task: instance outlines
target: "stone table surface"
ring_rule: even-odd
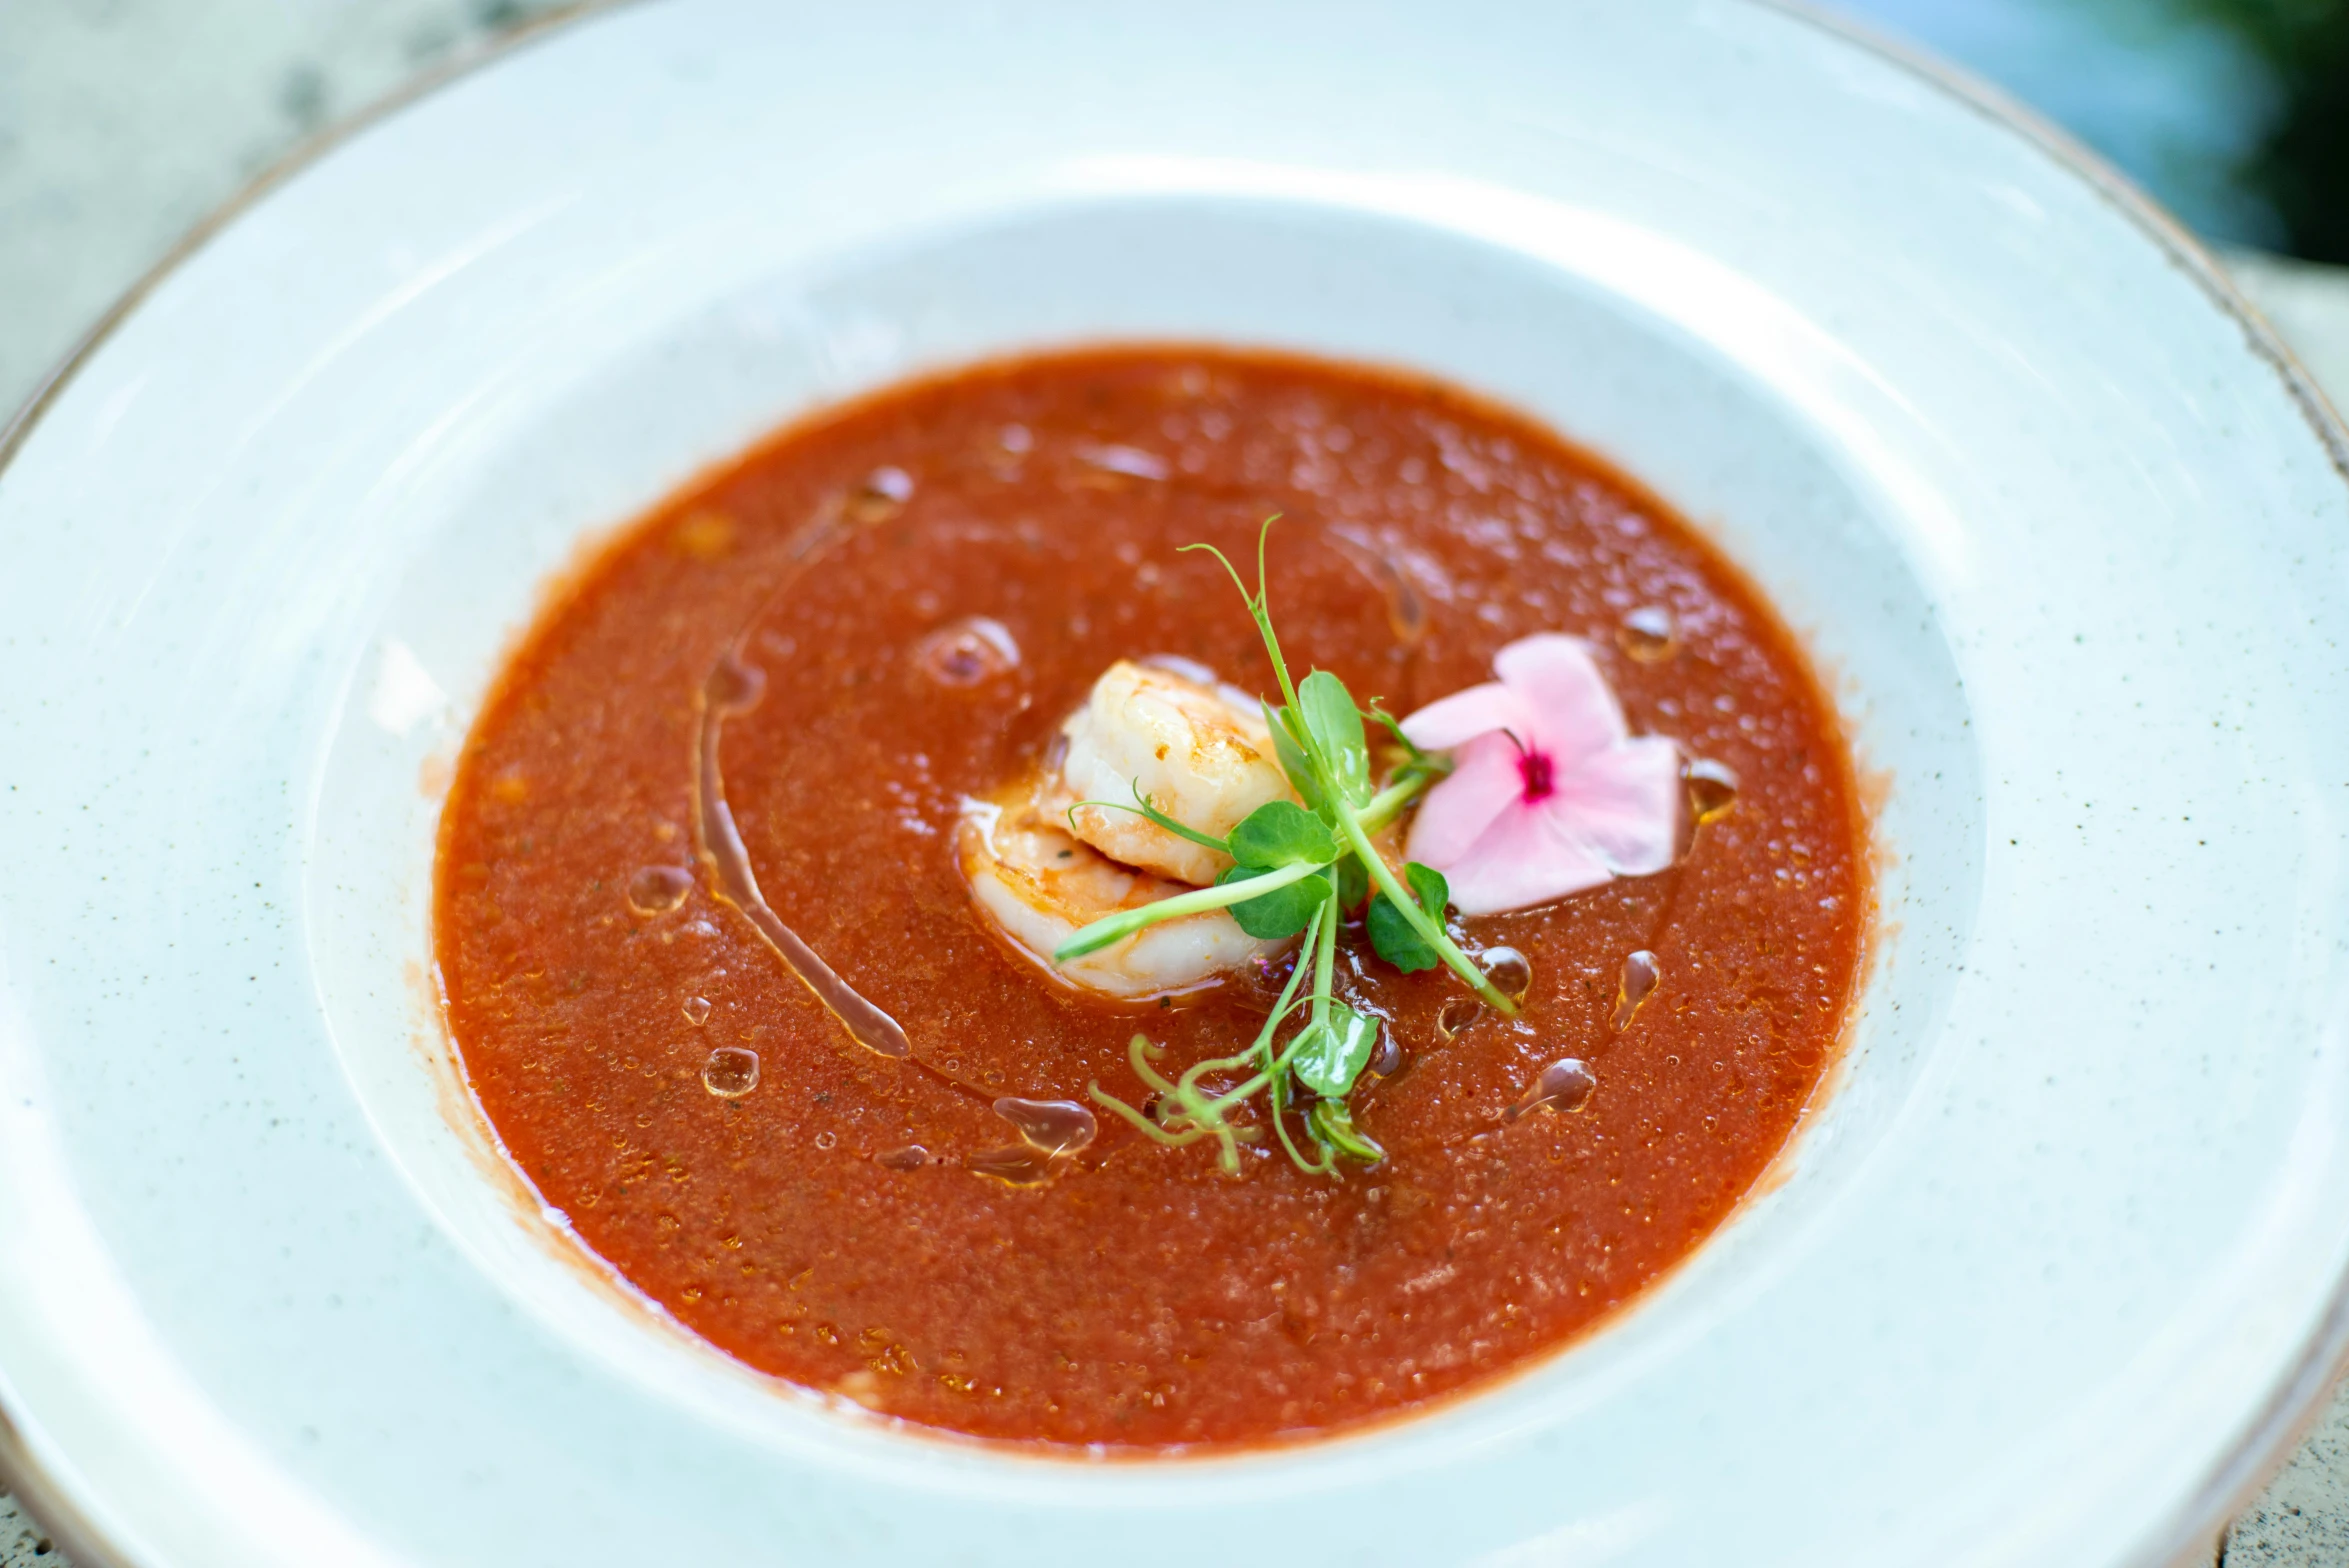
[[[122,292],[206,214],[312,134],[428,73],[460,61],[537,16],[561,8],[558,0],[0,0],[0,412],[18,406]],[[2277,1478],[2212,1548],[2227,1568],[2349,1565],[2349,1393],[2340,1393]],[[2228,258],[2240,283],[2338,399],[2349,404],[2349,273],[2243,253]],[[66,1562],[35,1523],[0,1492],[0,1568],[58,1568]]]

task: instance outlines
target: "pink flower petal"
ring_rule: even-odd
[[[1648,875],[1668,868],[1675,858],[1683,797],[1678,746],[1670,740],[1655,735],[1626,740],[1586,759],[1556,780],[1556,793],[1539,805],[1621,876]]]
[[[1620,706],[1583,640],[1562,634],[1546,633],[1522,638],[1503,647],[1495,656],[1494,667],[1502,685],[1520,697],[1533,716],[1532,733],[1519,732],[1528,744],[1552,752],[1561,770],[1625,737],[1628,731]]]
[[[1609,881],[1612,873],[1603,860],[1587,846],[1563,834],[1557,814],[1516,803],[1505,809],[1467,852],[1448,866],[1437,866],[1448,878],[1452,903],[1465,915],[1491,914],[1545,904]]]
[[[1450,750],[1482,735],[1505,729],[1515,730],[1522,737],[1537,719],[1524,696],[1497,682],[1468,688],[1420,709],[1400,722],[1405,735],[1415,744],[1427,750]]]
[[[1456,750],[1454,771],[1433,786],[1422,799],[1409,831],[1406,852],[1409,858],[1439,869],[1458,860],[1506,808],[1521,801],[1524,787],[1516,749],[1505,735],[1489,731]]]
[[[1677,746],[1667,738],[1629,736],[1622,710],[1586,643],[1569,635],[1541,634],[1509,643],[1494,658],[1498,679],[1429,705],[1402,722],[1407,735],[1425,749],[1454,751],[1454,771],[1424,798],[1407,838],[1409,856],[1446,873],[1455,906],[1470,916],[1534,907],[1603,884],[1616,875],[1646,875],[1669,867],[1678,846],[1682,799]],[[1522,764],[1526,751],[1547,763],[1550,794],[1529,803]]]

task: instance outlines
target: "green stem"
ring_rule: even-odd
[[[1232,853],[1228,840],[1200,832],[1158,810],[1147,796],[1141,795],[1137,781],[1134,786],[1137,804],[1132,806],[1106,801],[1084,800],[1073,804],[1063,813],[1073,835],[1081,837],[1076,831],[1074,812],[1082,808],[1121,811],[1142,816],[1155,825],[1177,836],[1228,856]]]
[[[1307,1161],[1293,1139],[1286,1124],[1287,1092],[1285,1080],[1276,1079],[1268,1094],[1268,1102],[1276,1134],[1285,1152],[1298,1168],[1310,1174],[1335,1174],[1334,1161],[1328,1157],[1315,1161]]]
[[[1328,1166],[1304,1160],[1287,1131],[1283,1115],[1287,1102],[1288,1064],[1310,1036],[1309,1030],[1300,1030],[1264,1071],[1236,1090],[1215,1102],[1218,1107],[1252,1095],[1260,1090],[1267,1092],[1277,1136],[1294,1162],[1308,1173],[1322,1173]],[[1236,1169],[1236,1164],[1227,1163],[1226,1169]],[[1302,974],[1304,966],[1301,960],[1297,971]]]
[[[1430,917],[1372,847],[1358,817],[1342,803],[1335,803],[1335,811],[1341,831],[1379,888],[1423,940],[1441,956],[1448,967],[1486,1003],[1507,1016],[1518,1012],[1518,1004],[1498,991],[1487,977]]]
[[[1098,951],[1148,926],[1166,920],[1229,907],[1302,880],[1326,869],[1326,863],[1287,865],[1257,877],[1218,886],[1197,889],[1089,923],[1070,936],[1052,954],[1054,962],[1061,963]]]
[[[1281,1072],[1283,1059],[1272,1048],[1277,1026],[1291,1006],[1306,972],[1305,953],[1318,953],[1325,931],[1333,934],[1338,923],[1334,896],[1316,911],[1299,952],[1299,958],[1281,994],[1274,1013],[1258,1036],[1255,1048],[1262,1054],[1268,1086],[1268,1105],[1276,1137],[1293,1164],[1302,1169],[1314,1169],[1295,1144],[1286,1123],[1287,1084]]]
[[[1268,1070],[1275,1066],[1274,1037],[1291,1010],[1304,976],[1304,964],[1300,958],[1278,996],[1274,1007],[1249,1050],[1248,1056],[1262,1058]],[[1305,945],[1309,946],[1318,940],[1324,926],[1334,931],[1338,919],[1333,912],[1334,899],[1325,901],[1310,919],[1305,935]]]
[[[1269,612],[1266,563],[1266,551],[1271,526],[1282,514],[1270,514],[1260,527],[1257,548],[1257,587],[1251,610],[1262,631],[1265,644],[1287,704],[1293,713],[1299,710],[1298,697],[1286,667]]]
[[[1168,1147],[1183,1147],[1210,1135],[1210,1130],[1204,1126],[1187,1128],[1179,1132],[1169,1132],[1151,1121],[1141,1111],[1101,1089],[1097,1081],[1088,1085],[1089,1097],[1105,1109],[1115,1114],[1154,1141]]]
[[[1329,1157],[1309,1162],[1301,1154],[1289,1133],[1286,1121],[1288,1081],[1284,1072],[1287,1062],[1315,1030],[1328,1028],[1338,921],[1333,911],[1335,896],[1324,906],[1315,929],[1309,935],[1309,947],[1300,953],[1298,973],[1304,969],[1304,951],[1309,951],[1313,957],[1314,985],[1310,1022],[1291,1040],[1289,1048],[1275,1064],[1268,1100],[1276,1135],[1295,1165],[1311,1174],[1333,1173]]]
[[[1089,1097],[1159,1143],[1179,1147],[1211,1135],[1219,1141],[1219,1163],[1228,1171],[1237,1171],[1236,1139],[1225,1118],[1225,1109],[1270,1086],[1276,1099],[1276,1127],[1284,1146],[1299,1166],[1313,1170],[1296,1150],[1277,1114],[1283,1071],[1298,1042],[1293,1041],[1289,1053],[1274,1054],[1271,1041],[1294,1006],[1307,970],[1302,960],[1294,968],[1273,1009],[1252,1045],[1241,1055],[1196,1064],[1173,1083],[1151,1068],[1150,1059],[1156,1052],[1139,1033],[1130,1044],[1129,1056],[1137,1076],[1158,1092],[1184,1124],[1172,1131],[1144,1116],[1141,1111],[1101,1089],[1097,1081],[1088,1086]],[[1233,1090],[1209,1099],[1198,1092],[1197,1079],[1204,1074],[1249,1064],[1261,1061],[1260,1070]],[[1328,900],[1316,911],[1305,935],[1308,948],[1319,941],[1324,926],[1334,932],[1337,918]]]
[[[1205,1073],[1224,1070],[1260,1059],[1264,1065],[1260,1071],[1240,1085],[1206,1103],[1216,1108],[1241,1101],[1276,1081],[1288,1055],[1273,1052],[1272,1039],[1293,1008],[1299,987],[1308,970],[1302,954],[1313,949],[1326,930],[1333,938],[1338,922],[1331,912],[1331,903],[1326,900],[1310,919],[1300,957],[1261,1030],[1248,1051],[1237,1056],[1200,1063],[1184,1073],[1177,1087],[1179,1095],[1195,1097],[1197,1079]]]
[[[1280,1023],[1286,1021],[1293,985],[1262,1029],[1256,1041],[1245,1054],[1201,1062],[1186,1071],[1176,1085],[1173,1097],[1179,1108],[1204,1107],[1220,1116],[1222,1107],[1243,1101],[1271,1083],[1279,1062],[1270,1050],[1270,1039]],[[1210,1074],[1249,1066],[1262,1063],[1255,1073],[1233,1088],[1213,1097],[1202,1096],[1197,1087],[1200,1079]]]
[[[1337,919],[1321,920],[1314,951],[1314,987],[1310,1028],[1326,1028],[1328,1023],[1334,966]]]
[[[1422,772],[1413,772],[1376,795],[1362,807],[1357,815],[1365,834],[1376,833],[1389,824],[1406,805],[1434,781],[1434,775]]]
[[[1258,626],[1285,700],[1292,712],[1296,710],[1298,699],[1271,623],[1265,586],[1266,570],[1266,543],[1271,525],[1281,514],[1275,513],[1268,517],[1260,528],[1257,552],[1258,579],[1256,591],[1252,594],[1236,569],[1222,551],[1213,545],[1201,543],[1183,546],[1178,554],[1196,550],[1211,554],[1224,568],[1242,595],[1243,602]]]
[[[1261,589],[1253,607],[1257,621],[1288,710],[1293,713],[1298,711],[1299,701],[1264,603]],[[1308,738],[1302,743],[1309,747],[1311,743]]]

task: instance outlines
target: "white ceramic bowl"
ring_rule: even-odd
[[[2342,1039],[2349,511],[2341,430],[2196,251],[2108,177],[1984,100],[1795,14],[1730,0],[1561,6],[806,7],[682,0],[610,11],[551,34],[353,136],[257,199],[155,281],[14,436],[0,499],[0,1460],[74,1549],[95,1565],[1038,1560],[1659,1564],[2162,1563],[2207,1531],[2292,1434],[2349,1333],[2349,1044]],[[603,1274],[497,1157],[434,1022],[424,924],[437,781],[534,594],[580,544],[796,410],[914,369],[1008,348],[1100,338],[1201,336],[1420,365],[1535,411],[1653,484],[1750,570],[1809,639],[1882,795],[1884,926],[1853,1050],[1773,1187],[1633,1312],[1563,1355],[1486,1393],[1385,1430],[1252,1458],[1092,1465],[1015,1456],[857,1422],[716,1356]]]

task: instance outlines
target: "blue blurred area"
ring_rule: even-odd
[[[2323,118],[2349,67],[2341,5],[2323,0],[1831,0],[1851,16],[1963,65],[2054,119],[2133,176],[2188,223],[2213,239],[2324,256],[2333,246],[2327,205],[2349,195],[2349,170]]]

